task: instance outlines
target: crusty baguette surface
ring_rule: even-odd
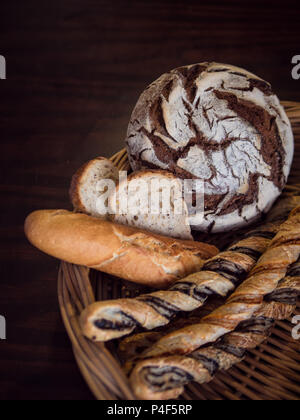
[[[205,261],[218,253],[218,249],[213,246],[199,242],[177,240],[130,227],[118,225],[114,223],[82,214],[74,213],[64,210],[41,210],[33,213],[28,216],[25,223],[25,232],[30,242],[40,250],[59,259],[72,263],[89,267],[130,281],[155,287],[166,287],[180,278],[197,271],[202,267]]]

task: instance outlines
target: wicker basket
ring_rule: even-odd
[[[58,285],[59,302],[63,320],[73,346],[74,354],[80,370],[95,397],[100,400],[131,400],[135,398],[126,378],[122,371],[118,358],[114,342],[108,344],[94,343],[84,338],[80,330],[78,316],[85,307],[97,300],[134,296],[146,290],[107,275],[82,267],[62,262],[59,270]],[[250,351],[244,361],[226,372],[220,372],[213,381],[206,385],[190,384],[181,398],[190,400],[300,400],[300,354],[299,343],[292,338],[291,331],[294,326],[290,320],[283,322],[277,322],[269,339],[257,349]],[[286,193],[300,193],[300,103],[283,102],[293,126],[296,143],[296,149],[294,165]],[[129,166],[126,151],[123,150],[110,159],[117,165],[120,170],[129,170]],[[200,235],[199,239],[220,244],[220,235]],[[234,234],[221,235],[223,244],[234,239]],[[296,314],[300,314],[300,305],[298,301]]]

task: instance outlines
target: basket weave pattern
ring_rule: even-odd
[[[88,385],[96,398],[100,400],[131,400],[135,399],[126,377],[123,373],[116,351],[116,345],[112,343],[107,344],[90,342],[81,333],[78,318],[83,309],[97,300],[103,300],[134,296],[146,290],[102,273],[68,263],[62,262],[60,267],[58,279],[58,288],[59,302],[62,316],[67,332],[72,343],[74,354],[80,370]],[[299,341],[292,339],[292,319],[276,323],[268,340],[256,349],[249,352],[246,358],[240,363],[226,372],[219,372],[211,383],[202,385],[194,384],[189,384],[181,398],[189,400],[300,400],[300,350]],[[282,102],[292,123],[296,143],[294,163],[286,193],[300,193],[300,103],[288,102]],[[111,159],[120,170],[130,170],[126,152],[122,150]],[[222,246],[240,236],[240,232],[222,234]],[[216,235],[207,236],[203,234],[197,239],[209,242],[216,241],[220,247],[220,236]],[[294,315],[300,315],[300,302]]]

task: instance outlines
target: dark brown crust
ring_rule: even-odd
[[[196,64],[188,68],[189,67],[183,67],[177,68],[174,72],[181,75],[183,77],[184,81],[184,86],[187,93],[189,99],[191,103],[193,102],[195,98],[196,90],[195,82],[199,75],[200,74],[207,69],[208,65],[208,62],[205,66],[205,64]]]
[[[201,63],[190,66],[180,67],[162,76],[157,83],[152,84],[146,95],[142,95],[141,102],[137,104],[132,117],[132,130],[127,138],[128,152],[133,169],[166,167],[177,177],[183,179],[195,179],[199,178],[187,170],[179,167],[178,161],[187,157],[192,147],[199,146],[207,158],[208,166],[211,172],[211,177],[204,180],[206,185],[216,194],[205,194],[204,200],[205,212],[213,220],[214,211],[218,209],[216,218],[228,215],[238,210],[239,216],[238,224],[248,223],[259,217],[267,207],[260,209],[256,205],[256,213],[250,221],[242,215],[243,209],[258,202],[259,192],[259,179],[264,178],[273,183],[276,188],[270,198],[270,203],[280,194],[286,182],[286,173],[284,169],[290,157],[286,157],[286,152],[283,146],[276,120],[276,116],[271,115],[263,106],[259,106],[253,101],[245,100],[232,93],[234,90],[248,92],[257,89],[267,97],[274,95],[272,87],[269,83],[246,72],[235,70],[230,66],[222,65],[215,67],[217,63]],[[203,72],[213,73],[224,72],[245,78],[250,84],[246,87],[244,85],[229,87],[230,91],[216,90],[213,86],[208,90],[213,91],[216,99],[226,100],[228,109],[234,112],[239,118],[250,124],[261,138],[261,150],[255,145],[263,160],[270,168],[271,175],[267,174],[263,170],[248,174],[248,183],[249,187],[245,193],[238,192],[226,202],[227,192],[221,194],[213,182],[218,173],[211,156],[212,151],[226,151],[231,142],[240,141],[240,137],[230,139],[225,130],[224,138],[220,143],[210,139],[194,124],[193,117],[194,110],[199,108],[201,102],[195,100],[196,81]],[[168,100],[171,91],[175,83],[179,83],[185,90],[182,100],[189,130],[193,132],[184,147],[177,148],[178,139],[171,136],[167,129],[163,110],[164,100]],[[149,139],[151,146],[143,150],[138,150],[138,143],[130,143],[130,134],[138,136],[135,142],[139,141],[139,132]],[[158,161],[147,162],[142,153],[150,148]],[[142,122],[146,113],[150,114],[151,128],[146,127]],[[174,147],[170,146],[157,134],[158,132],[174,142]],[[206,119],[209,126],[211,126],[211,122],[208,116],[208,109],[202,108],[202,114]],[[229,163],[225,152],[224,153],[224,163],[229,168]],[[282,116],[275,106],[270,105],[277,112],[277,116]],[[229,114],[222,119],[232,118]],[[234,172],[231,177],[236,178]],[[213,222],[211,226],[214,229]]]
[[[283,173],[283,167],[285,159],[285,154],[279,134],[278,128],[274,117],[267,113],[263,108],[245,100],[239,99],[233,94],[219,91],[215,91],[216,96],[220,99],[226,100],[230,109],[249,122],[261,133],[263,145],[262,154],[265,162],[272,167],[271,176],[267,178],[275,184],[281,192],[285,184],[286,180]],[[159,137],[152,132],[148,132],[144,127],[140,130],[151,142],[157,158],[164,164],[168,165],[168,169],[176,176],[183,179],[197,179],[191,173],[180,168],[175,162],[182,158],[186,157],[193,146],[198,145],[207,153],[212,150],[221,150],[225,149],[227,145],[237,139],[226,140],[220,143],[209,141],[194,125],[190,128],[195,132],[195,137],[191,138],[186,146],[175,150],[171,148]],[[249,188],[246,194],[239,194],[234,197],[227,203],[225,208],[219,214],[220,216],[228,214],[238,209],[240,213],[245,205],[251,204],[257,200],[258,196],[258,185],[257,180],[262,174],[249,174]],[[155,125],[165,136],[170,137],[166,129],[161,108],[161,98],[159,98],[152,106],[150,112],[153,121]],[[214,209],[223,199],[225,195],[217,196],[205,195],[205,207],[206,211]],[[268,83],[262,82],[254,85],[259,86],[265,90],[270,89]],[[142,166],[153,166],[151,163],[143,161]],[[211,166],[212,174],[215,169]]]
[[[277,125],[274,117],[261,107],[247,100],[239,99],[234,95],[230,93],[218,91],[215,91],[216,96],[220,99],[227,101],[229,108],[235,112],[242,118],[248,121],[261,134],[262,142],[261,152],[264,160],[272,169],[271,177],[267,178],[270,180],[277,186],[279,190],[282,190],[286,181],[283,172],[283,164],[285,160],[285,152],[283,148]]]

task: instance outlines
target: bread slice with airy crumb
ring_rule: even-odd
[[[75,211],[85,213],[97,217],[106,217],[107,214],[99,213],[99,209],[97,203],[98,199],[101,194],[97,187],[99,181],[106,179],[112,180],[116,185],[118,182],[119,174],[118,170],[111,161],[103,157],[98,157],[84,164],[75,174],[72,179],[70,190],[70,197]]]
[[[147,230],[157,234],[163,235],[175,238],[192,240],[191,228],[189,222],[188,208],[183,198],[182,182],[168,171],[158,170],[147,170],[134,173],[129,176],[127,180],[127,184],[121,182],[114,193],[108,198],[113,220],[117,223]]]

